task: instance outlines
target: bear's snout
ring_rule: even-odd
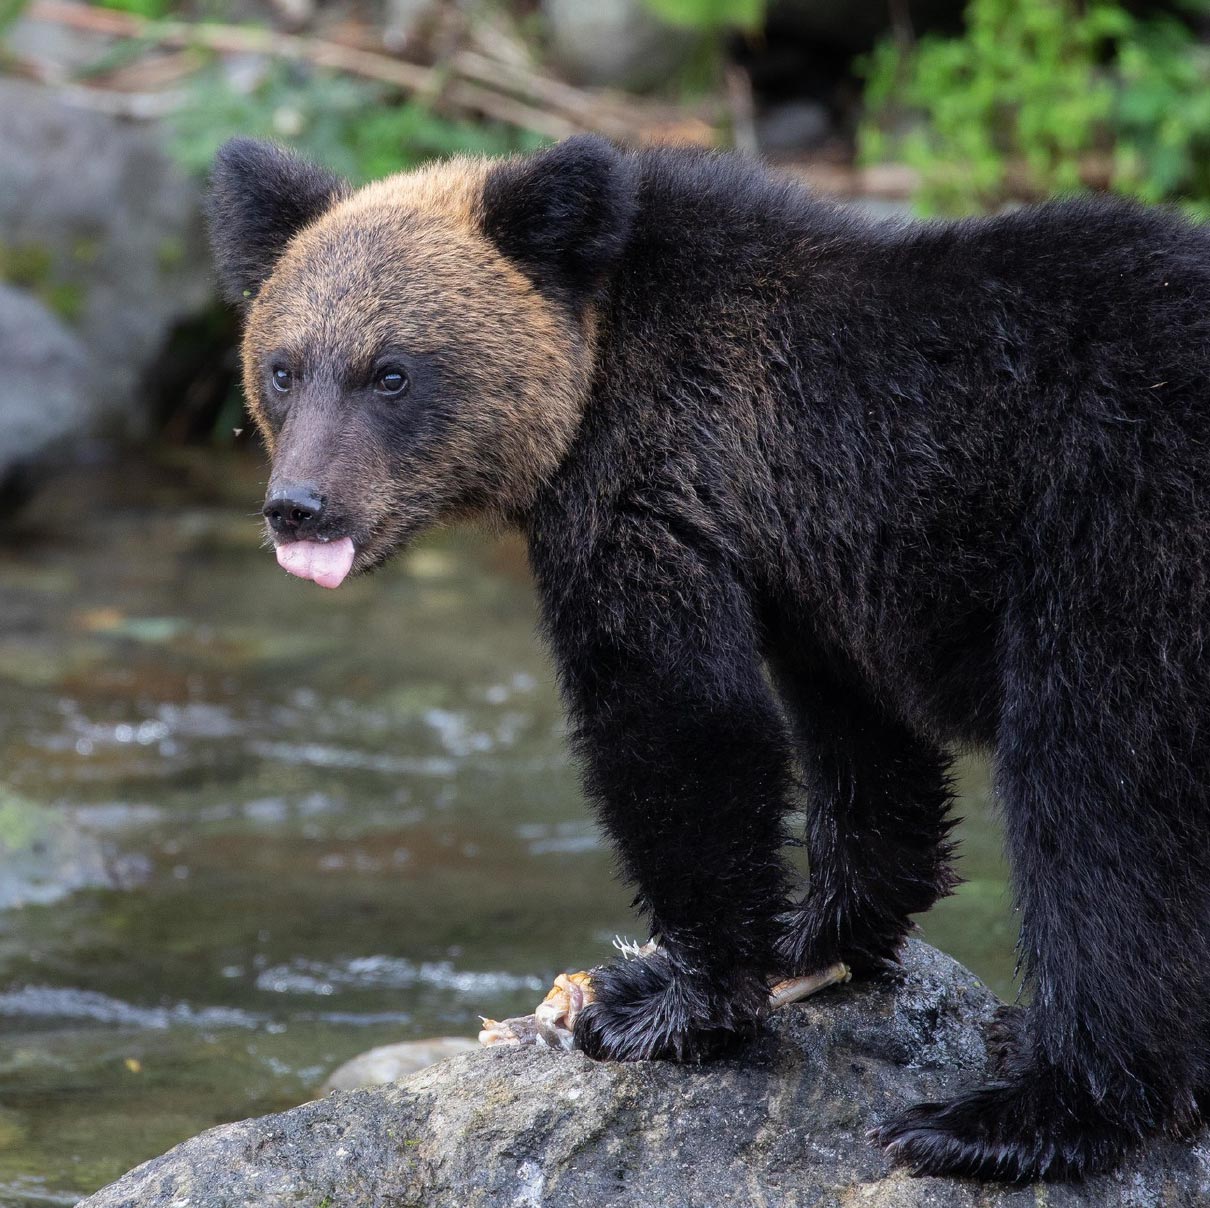
[[[323,519],[326,499],[312,483],[288,483],[272,489],[263,509],[263,513],[273,533],[289,540],[297,540],[313,535]]]

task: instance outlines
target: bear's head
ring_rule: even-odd
[[[212,176],[208,213],[215,259],[224,291],[246,311],[242,356],[246,400],[273,459],[264,515],[281,564],[291,572],[333,588],[351,571],[372,568],[433,522],[464,517],[520,519],[564,455],[580,423],[591,371],[596,302],[628,236],[637,190],[633,160],[599,138],[584,135],[526,157],[501,161],[454,159],[357,189],[271,144],[237,138],[220,149]]]

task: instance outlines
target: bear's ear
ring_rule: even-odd
[[[483,197],[483,227],[486,234],[548,296],[566,305],[577,318],[594,298],[625,247],[637,203],[638,173],[634,159],[597,135],[574,136],[546,150],[492,167],[485,183]]]
[[[212,248],[221,287],[228,300],[238,303],[249,301],[269,275],[291,239],[347,192],[347,183],[324,170],[306,162],[274,144],[239,137],[226,142],[218,152],[211,175],[206,207]]]

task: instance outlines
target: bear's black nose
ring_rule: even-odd
[[[275,489],[267,500],[263,512],[274,532],[297,539],[305,537],[317,528],[324,512],[325,498],[319,494],[311,484],[291,484]]]

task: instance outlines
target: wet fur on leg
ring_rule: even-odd
[[[1133,1137],[1121,1129],[1090,1130],[1086,1121],[1068,1116],[1058,1104],[1048,1099],[1033,1085],[993,1084],[948,1103],[919,1103],[872,1132],[870,1137],[887,1148],[893,1160],[918,1175],[953,1175],[1012,1182],[1079,1179],[1111,1168],[1122,1156]],[[1049,1128],[1039,1129],[1040,1120],[1052,1120]]]
[[[1029,1029],[1029,1013],[1027,1008],[1005,1004],[998,1009],[985,1034],[985,1039],[989,1074],[1006,1081],[1028,1068],[1032,1045]]]
[[[768,998],[768,984],[761,976],[732,973],[723,981],[713,982],[681,972],[665,953],[657,953],[642,959],[620,960],[592,972],[596,1000],[581,1013],[575,1025],[576,1045],[595,1059],[625,1061],[668,1059],[694,1063],[722,1054],[753,1035]]]
[[[945,1174],[1011,1182],[1079,1180],[1111,1170],[1146,1136],[1161,1132],[1182,1136],[1197,1129],[1201,1115],[1190,1097],[1180,1095],[1169,1101],[1137,1080],[1126,1082],[1104,1070],[1098,1095],[1082,1084],[1079,1073],[1062,1074],[1037,1059],[1031,1008],[1007,1005],[1000,1008],[986,1032],[988,1068],[992,1083],[949,1102],[916,1104],[869,1133],[872,1139],[885,1146],[895,1162],[919,1174]]]
[[[1187,1132],[1196,1123],[1196,1112],[1191,1102],[1180,1113],[1162,1112],[1154,1099],[1136,1091],[1125,1095],[1111,1095],[1099,1103],[1064,1077],[1037,1065],[1012,1082],[997,1082],[946,1103],[923,1103],[912,1107],[871,1132],[871,1138],[886,1147],[893,1160],[918,1175],[951,1175],[1017,1183],[1033,1181],[1075,1181],[1112,1170],[1145,1135],[1165,1131],[1175,1135]]]

